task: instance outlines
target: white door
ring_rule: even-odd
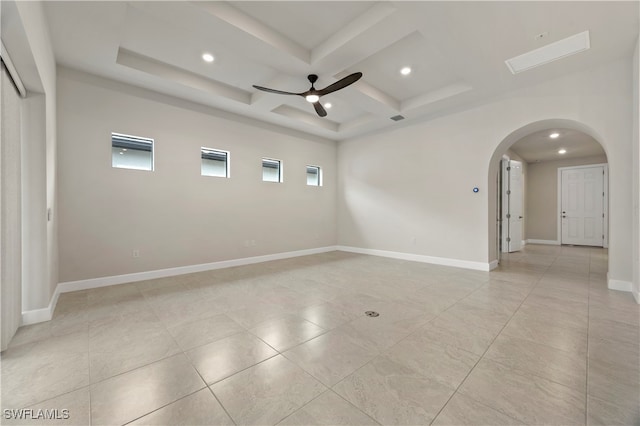
[[[589,167],[561,170],[561,204],[562,208],[561,226],[562,244],[597,246],[603,246],[604,240],[603,226],[604,222],[604,166]]]
[[[503,224],[507,224],[503,228],[503,252],[514,252],[522,249],[523,226],[523,186],[522,163],[518,161],[510,160],[503,160],[503,194],[502,198],[503,208]]]

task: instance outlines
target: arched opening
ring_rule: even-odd
[[[514,131],[502,140],[492,155],[488,175],[489,209],[489,252],[493,267],[497,266],[503,252],[516,251],[529,240],[534,243],[551,244],[567,244],[608,247],[608,228],[609,206],[607,192],[608,163],[606,149],[600,136],[592,128],[577,121],[562,119],[549,119],[531,123]],[[592,239],[571,239],[570,234],[580,227],[584,235],[584,220],[577,226],[578,220],[562,213],[562,206],[566,208],[570,187],[562,184],[562,177],[567,175],[575,167],[577,172],[596,171],[598,165],[605,174],[599,182],[605,195],[600,198],[603,218],[587,232]],[[524,172],[522,194],[523,202],[522,211],[514,219],[507,210],[508,184],[508,165],[521,163]],[[509,242],[509,225],[513,228],[521,226],[522,241]],[[536,181],[527,182],[528,174],[525,170],[529,167],[536,172]],[[573,136],[570,148],[560,155],[560,151],[570,141],[568,136]],[[561,135],[552,139],[550,135],[557,132]],[[596,232],[599,241],[594,240]],[[516,153],[515,146],[522,155]],[[564,187],[565,197],[561,196]],[[581,149],[580,142],[585,144]]]

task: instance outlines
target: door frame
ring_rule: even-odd
[[[603,232],[604,236],[603,243],[603,248],[608,248],[609,244],[609,229],[608,206],[609,201],[608,178],[608,163],[599,163],[597,164],[588,164],[576,166],[559,167],[557,171],[557,240],[559,245],[562,245],[562,225],[561,221],[562,211],[562,171],[565,170],[587,168],[598,167],[603,166],[603,190],[604,194],[603,201]]]

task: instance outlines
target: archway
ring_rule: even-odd
[[[497,215],[498,195],[498,190],[497,181],[500,168],[500,161],[510,148],[518,141],[534,133],[549,129],[569,129],[578,131],[592,137],[602,148],[608,158],[609,156],[602,138],[597,132],[590,127],[582,123],[576,121],[563,119],[549,119],[533,122],[521,127],[512,132],[503,139],[494,151],[490,161],[487,186],[488,190],[488,216],[489,220],[488,233],[488,251],[492,269],[496,266],[499,258],[499,218]]]

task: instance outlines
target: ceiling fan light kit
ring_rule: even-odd
[[[318,78],[317,74],[311,74],[307,77],[312,86],[308,91],[300,93],[289,92],[253,85],[256,89],[271,93],[286,95],[290,95],[301,96],[305,98],[307,102],[312,103],[317,114],[321,117],[325,117],[327,113],[325,109],[320,102],[320,97],[342,89],[358,81],[363,75],[360,71],[347,76],[328,86],[323,89],[315,89],[314,85]]]

